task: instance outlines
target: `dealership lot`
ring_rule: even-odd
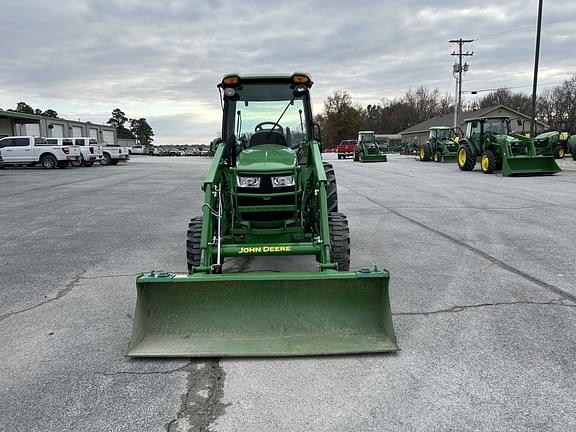
[[[561,160],[562,172],[553,176],[516,178],[460,172],[455,164],[420,163],[408,156],[390,156],[388,163],[360,164],[332,156],[338,181],[340,210],[349,216],[352,242],[352,268],[380,265],[391,272],[390,291],[395,328],[402,350],[398,354],[278,359],[135,360],[125,357],[135,303],[135,275],[149,270],[186,271],[185,234],[189,218],[200,213],[202,196],[200,185],[209,165],[209,158],[174,158],[132,157],[129,164],[110,167],[57,170],[14,168],[0,170],[0,244],[0,358],[0,422],[7,431],[31,431],[288,430],[296,431],[399,430],[574,430],[576,426],[576,281],[575,258],[576,161]],[[311,261],[295,257],[287,264],[274,259],[240,262],[249,269],[285,270],[315,267]]]

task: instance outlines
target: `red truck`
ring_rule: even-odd
[[[354,148],[356,147],[357,141],[355,140],[342,140],[337,147],[338,160],[339,159],[340,159],[353,156]]]

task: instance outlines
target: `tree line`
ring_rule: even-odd
[[[52,109],[42,110],[38,108],[35,109],[31,106],[25,102],[18,102],[15,109],[7,109],[7,111],[24,113],[29,114],[37,115],[46,117],[57,118],[59,113]]]
[[[394,134],[431,118],[454,113],[454,98],[448,95],[441,95],[438,89],[431,90],[421,85],[415,89],[407,91],[402,97],[391,99],[383,99],[380,104],[370,104],[364,107],[353,103],[351,95],[343,90],[336,91],[324,101],[324,111],[314,118],[321,126],[325,143],[330,147],[335,146],[343,139],[355,139],[359,130],[373,130],[381,134]],[[576,75],[559,85],[542,92],[537,99],[537,119],[549,125],[552,130],[566,129],[576,134]],[[498,105],[503,105],[527,115],[531,115],[532,97],[528,95],[505,88],[498,88],[473,101],[463,104],[462,111],[472,111]]]
[[[107,122],[107,124],[117,129],[117,137],[121,139],[137,139],[140,144],[145,145],[149,145],[152,143],[154,134],[153,130],[145,118],[133,119],[129,119],[123,111],[117,108],[112,111],[112,115]],[[124,125],[127,123],[130,124],[128,128]]]

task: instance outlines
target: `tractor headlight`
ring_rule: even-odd
[[[282,176],[272,177],[272,183],[273,187],[287,187],[294,186],[294,178],[293,174],[288,176]]]
[[[237,179],[237,183],[238,187],[245,188],[259,188],[260,184],[260,178],[258,177],[242,177],[238,176]]]

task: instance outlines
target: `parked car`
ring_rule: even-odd
[[[194,148],[192,148],[185,150],[184,156],[198,156],[200,155],[200,151],[198,149]]]
[[[354,148],[356,147],[357,141],[355,140],[342,140],[338,145],[336,151],[337,149],[338,159],[340,159],[350,157],[352,157],[354,152]]]
[[[129,154],[142,155],[147,154],[146,148],[144,146],[140,145],[136,145],[128,148]]]
[[[108,144],[102,147],[103,153],[103,157],[100,161],[101,165],[117,165],[121,161],[126,161],[129,159],[128,148],[121,146]]]
[[[39,162],[45,168],[66,168],[70,162],[81,160],[80,149],[75,146],[69,146],[49,144],[45,138],[33,136],[13,136],[0,139],[0,146],[5,164],[33,166]]]
[[[47,142],[50,144],[63,145],[73,145],[78,147],[82,156],[79,161],[75,161],[70,164],[73,166],[92,166],[94,162],[103,158],[102,146],[98,145],[97,139],[86,137],[72,137],[68,138],[47,138]]]

